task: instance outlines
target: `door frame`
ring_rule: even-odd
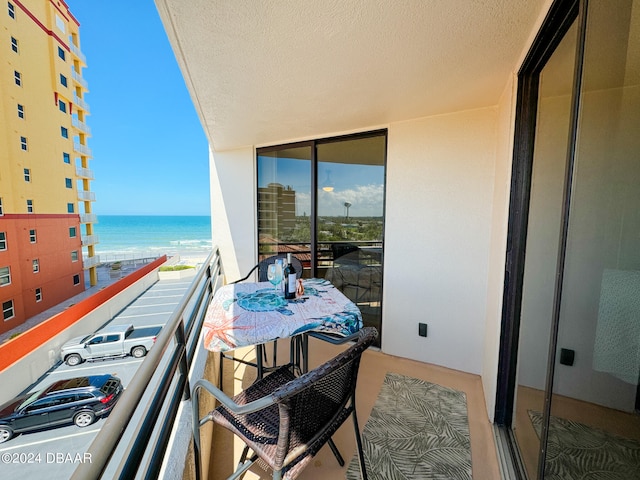
[[[517,363],[526,247],[538,104],[540,73],[576,19],[582,19],[584,24],[587,0],[555,0],[548,12],[518,73],[514,133],[514,139],[506,253],[496,398],[494,421],[498,438],[498,448],[510,471],[519,479],[527,478],[511,428],[515,402],[515,392],[517,384]],[[579,89],[576,88],[581,77],[584,28],[579,27],[572,104],[570,134],[563,201],[562,230],[559,246],[559,258],[554,297],[554,312],[549,352],[552,366],[555,354],[562,281],[562,272],[565,254],[571,184],[578,114]],[[545,400],[545,420],[541,437],[539,460],[544,467],[544,450],[541,445],[546,444],[550,390],[553,379],[553,368],[547,372]]]

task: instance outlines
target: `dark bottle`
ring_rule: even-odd
[[[284,299],[295,299],[296,295],[297,283],[297,278],[295,269],[291,262],[291,253],[287,253],[287,264],[283,272],[284,282]]]

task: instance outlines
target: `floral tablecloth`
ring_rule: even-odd
[[[217,352],[232,350],[239,347],[261,344],[275,339],[289,337],[309,331],[319,331],[347,336],[358,331],[362,326],[362,315],[356,305],[352,302],[328,281],[316,278],[303,280],[304,295],[294,300],[285,300],[281,294],[277,294],[270,282],[232,284],[221,287],[215,294],[207,311],[203,326],[204,344],[206,349]]]

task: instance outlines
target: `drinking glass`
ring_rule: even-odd
[[[268,265],[267,276],[269,282],[273,284],[277,294],[279,291],[278,287],[282,280],[283,273],[281,264],[276,263]]]

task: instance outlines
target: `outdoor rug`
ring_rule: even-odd
[[[470,480],[472,475],[470,441],[465,393],[417,379],[388,372],[363,433],[363,446],[368,476],[371,480],[433,479],[438,480]],[[360,480],[360,467],[356,451],[349,465],[346,475],[346,480]]]
[[[545,472],[545,479],[566,480],[623,480],[640,479],[640,442],[616,436],[604,431],[583,424],[552,416],[550,420],[549,436],[546,459]],[[542,418],[541,413],[529,410],[528,414],[539,438],[541,434]]]

